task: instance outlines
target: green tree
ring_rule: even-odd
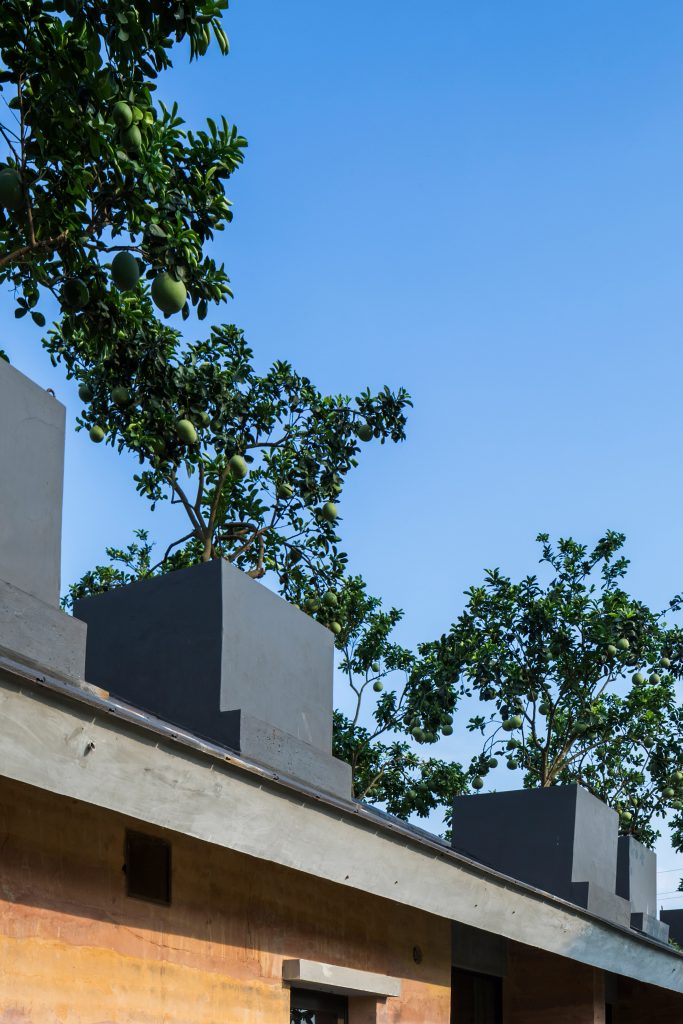
[[[475,790],[483,787],[486,774],[504,760],[510,769],[523,771],[526,788],[577,782],[619,810],[622,830],[651,845],[656,837],[655,818],[683,809],[683,719],[675,687],[683,674],[683,638],[679,628],[666,626],[663,613],[653,611],[622,589],[628,563],[620,552],[625,540],[622,534],[608,532],[591,550],[571,539],[560,540],[556,547],[541,533],[542,564],[551,571],[545,583],[533,574],[516,583],[496,569],[486,573],[484,583],[467,591],[467,605],[446,636],[421,648],[424,678],[434,687],[458,679],[461,696],[475,697],[493,709],[472,715],[467,728],[484,736],[481,753],[472,760],[469,772]],[[670,607],[678,609],[679,598]]]
[[[0,167],[0,284],[8,285],[16,296],[16,317],[30,315],[40,328],[47,322],[39,307],[49,293],[61,303],[60,348],[52,347],[53,358],[76,354],[91,368],[115,350],[139,347],[141,333],[155,333],[155,317],[144,280],[152,281],[151,295],[164,316],[178,311],[187,318],[192,304],[201,320],[210,303],[230,295],[227,273],[205,251],[206,244],[233,218],[224,183],[242,161],[246,141],[224,118],[198,131],[186,130],[175,104],[169,109],[153,98],[159,73],[171,67],[171,50],[186,39],[192,60],[204,55],[213,37],[225,54],[229,46],[220,20],[228,0],[210,0],[191,4],[167,0],[6,0],[0,8],[0,93],[5,113],[0,116],[0,137],[4,145]]]
[[[414,673],[417,661],[415,654],[393,640],[392,635],[404,614],[397,609],[383,610],[381,600],[368,594],[363,579],[351,576],[337,594],[323,596],[323,603],[331,602],[342,623],[336,644],[341,656],[339,668],[352,694],[350,715],[335,711],[334,732],[334,754],[351,765],[354,795],[357,799],[383,804],[390,813],[405,819],[415,813],[422,817],[437,809],[444,811],[447,819],[454,796],[465,791],[468,782],[459,764],[422,756],[415,746],[431,745],[442,735],[451,736],[455,695],[452,690],[446,695],[435,692],[421,693]],[[410,742],[404,737],[408,725],[411,729]]]

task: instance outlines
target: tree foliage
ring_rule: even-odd
[[[171,65],[172,47],[187,40],[191,59],[204,55],[213,37],[225,54],[229,45],[220,21],[228,0],[185,3],[180,0],[78,0],[5,0],[0,9],[0,97],[5,101],[0,123],[4,162],[0,170],[0,282],[15,291],[17,318],[30,314],[40,328],[46,324],[39,305],[49,292],[61,303],[60,343],[90,365],[127,346],[137,348],[140,332],[154,331],[154,315],[145,283],[166,274],[177,284],[184,318],[193,304],[202,319],[210,302],[223,300],[230,293],[227,272],[206,253],[205,246],[233,217],[225,189],[226,181],[242,161],[246,140],[223,118],[198,131],[186,130],[176,104],[167,107],[155,100],[156,78]],[[139,259],[144,277],[130,288],[115,285],[107,265],[112,255],[124,250]]]
[[[683,674],[683,638],[679,628],[667,626],[662,613],[653,611],[622,589],[628,563],[620,553],[625,537],[609,531],[591,550],[569,538],[552,545],[547,535],[541,533],[542,563],[551,573],[546,583],[533,574],[516,583],[496,569],[486,573],[484,583],[467,591],[467,605],[446,636],[422,648],[426,674],[434,686],[457,679],[461,696],[478,698],[485,706],[471,717],[467,728],[483,735],[482,753],[473,759],[469,772],[475,790],[483,787],[485,776],[504,759],[510,769],[524,772],[524,786],[533,787],[577,782],[619,810],[622,831],[650,844],[656,839],[655,819],[683,809],[683,718],[675,687]]]

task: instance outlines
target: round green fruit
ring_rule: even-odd
[[[205,411],[201,411],[198,415],[200,422],[203,427],[208,427],[211,421],[211,416]]]
[[[69,311],[77,311],[83,309],[87,304],[89,300],[89,291],[87,286],[84,281],[77,277],[73,277],[65,280],[62,286],[60,294],[60,300],[63,307]]]
[[[649,676],[649,682],[653,685],[658,685],[661,681],[661,677],[658,673],[654,672]]]
[[[453,734],[453,726],[448,724],[443,726],[442,730],[442,734],[445,736],[449,736]]]
[[[310,597],[305,600],[304,606],[305,610],[310,613],[314,613],[319,610],[320,604],[317,598],[313,597]]]
[[[663,796],[668,799],[672,799],[676,795],[673,787],[666,787],[663,791]]]
[[[329,625],[330,630],[336,635],[339,635],[341,632],[342,627],[341,627],[340,623],[336,622],[337,621],[332,621]]]
[[[506,763],[509,770],[515,770],[518,766],[518,762],[513,758],[508,758]]]
[[[91,440],[95,443],[100,443],[104,440],[105,434],[103,428],[98,425],[94,425],[89,431],[89,436]]]
[[[154,280],[151,289],[151,295],[154,302],[166,317],[181,311],[187,300],[187,293],[184,283],[174,277],[166,271],[161,271]]]
[[[112,110],[112,120],[117,127],[121,129],[126,129],[130,127],[133,121],[133,115],[130,107],[125,101],[119,101],[114,106]]]
[[[423,742],[426,738],[426,734],[424,730],[418,726],[411,729],[411,733],[415,740],[419,742]]]
[[[661,667],[667,669],[671,668],[671,662],[669,658],[667,657],[662,657],[660,661]]]
[[[277,492],[277,497],[282,500],[286,500],[290,499],[293,495],[293,488],[288,482],[284,482],[278,485]]]
[[[489,768],[495,768],[498,766],[498,762],[497,758],[493,757],[491,757],[487,760],[487,764]]]
[[[640,672],[636,672],[632,678],[634,685],[643,685],[646,680],[644,675]]]
[[[518,729],[522,728],[523,722],[522,717],[518,715],[514,715],[510,720],[513,729]]]
[[[131,124],[129,127],[122,131],[120,136],[121,142],[125,150],[130,153],[138,153],[142,145],[142,135],[140,130],[137,125]]]
[[[628,811],[621,811],[620,816],[621,820],[625,823],[629,823],[632,819],[632,813]]]
[[[478,776],[473,779],[472,784],[472,788],[478,791],[482,789],[484,785],[484,780],[480,777],[482,776]]]
[[[195,428],[193,424],[189,419],[182,418],[176,422],[176,431],[181,441],[186,444],[193,444],[197,442],[198,436]]]
[[[676,770],[678,771],[675,771],[673,777],[676,782],[679,783],[683,782],[683,774],[680,770]]]
[[[357,426],[356,432],[359,439],[364,442],[367,442],[371,440],[373,436],[373,428],[367,423],[362,423]]]
[[[609,656],[612,657],[616,656],[617,652],[617,650],[616,646],[612,644],[608,644],[606,649]]]
[[[626,638],[620,638],[617,642],[617,648],[620,650],[625,651],[630,648],[630,641]]]
[[[78,389],[78,393],[79,397],[82,402],[87,403],[91,401],[93,397],[93,391],[91,386],[84,382],[79,385]]]
[[[380,671],[380,664],[377,662],[373,662],[371,666],[371,670],[376,673]]]
[[[380,680],[378,680],[374,682],[373,686],[373,690],[376,692],[380,692],[384,689],[383,684]]]
[[[123,386],[117,386],[113,388],[111,393],[113,402],[120,407],[125,407],[130,403],[131,399],[129,390]]]
[[[338,599],[336,594],[332,591],[327,591],[323,596],[323,604],[328,607],[333,608],[338,606]]]
[[[512,719],[507,719],[502,722],[502,727],[504,731],[509,732],[513,731],[515,727]]]
[[[335,503],[327,502],[321,507],[321,515],[326,521],[332,523],[337,519],[338,513]]]
[[[522,746],[519,740],[513,738],[508,740],[506,745],[506,749],[511,750],[517,749]]]
[[[642,739],[643,745],[647,748],[651,748],[654,744],[654,738],[650,735],[645,735]]]
[[[21,177],[17,170],[10,167],[6,167],[0,171],[0,206],[12,212],[16,212],[22,208],[23,204],[23,195]]]
[[[547,705],[542,703],[538,707],[538,711],[541,716],[547,717],[549,710]]]
[[[249,472],[248,464],[242,456],[236,454],[231,457],[228,463],[231,475],[236,479],[240,480],[245,478]]]
[[[137,260],[130,252],[123,251],[116,254],[111,265],[111,273],[112,279],[117,288],[122,291],[130,291],[135,289],[140,277],[140,267]]]

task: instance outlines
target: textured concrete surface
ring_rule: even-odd
[[[71,678],[82,679],[85,671],[86,625],[61,611],[58,607],[48,604],[0,579],[0,649],[12,657],[19,650],[23,661],[37,669]]]
[[[448,1024],[450,1005],[450,926],[436,917],[360,893],[350,900],[346,888],[185,837],[152,829],[172,843],[173,899],[169,907],[127,898],[123,868],[125,827],[139,828],[138,821],[0,779],[0,1020],[5,1024],[251,1024],[285,1024],[289,1019],[289,986],[282,980],[285,960],[320,961],[331,964],[347,978],[382,976],[401,979],[400,993],[382,1008],[387,1024]],[[424,953],[421,965],[414,962],[413,948],[418,944]],[[376,1000],[362,999],[361,1008],[377,1007]]]
[[[401,991],[401,980],[376,973],[308,960],[283,960],[283,979],[300,988],[306,988],[350,996],[365,996],[372,995],[379,998],[398,997]]]
[[[36,686],[19,687],[7,674],[0,673],[0,774],[57,794],[63,794],[208,843],[341,885],[350,905],[363,893],[372,894],[449,922],[457,921],[612,972],[683,992],[683,959],[671,949],[647,941],[631,931],[621,931],[582,912],[454,858],[449,851],[426,844],[422,839],[385,827],[379,819],[362,815],[351,801],[335,805],[276,784],[117,719],[108,711],[50,695]],[[320,955],[323,961],[341,963],[335,956]]]
[[[55,607],[59,602],[65,408],[51,395],[4,361],[0,359],[0,484],[2,495],[0,522],[0,579]]]
[[[350,794],[350,777],[331,759],[332,727],[333,638],[327,629],[227,563],[218,560],[77,603],[74,614],[88,623],[87,678],[123,699],[197,733],[280,768],[285,758],[295,774],[311,782],[324,777],[323,788]],[[286,733],[302,743],[285,751],[280,738]],[[325,770],[321,756],[312,770],[311,747],[330,760]]]

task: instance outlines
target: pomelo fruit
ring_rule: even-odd
[[[478,791],[482,789],[484,785],[484,781],[480,776],[476,776],[472,782],[472,788]]]
[[[327,606],[332,608],[337,607],[338,603],[338,599],[336,594],[332,591],[327,591],[323,596],[323,604]]]
[[[645,676],[639,671],[633,674],[632,680],[635,685],[643,685],[645,682]]]
[[[100,443],[104,440],[105,434],[103,428],[98,425],[94,425],[89,431],[89,436],[92,441],[96,443]]]
[[[293,488],[288,482],[284,482],[278,485],[277,492],[277,497],[282,500],[286,500],[290,499],[293,495]]]
[[[140,130],[137,125],[131,124],[129,127],[122,131],[120,137],[122,145],[127,152],[132,153],[138,153],[142,146],[142,135]]]
[[[195,428],[191,421],[185,418],[180,418],[176,424],[176,431],[180,439],[186,444],[195,444],[198,438]]]
[[[661,677],[658,673],[654,672],[649,677],[650,684],[657,685],[661,682]]]
[[[487,760],[487,764],[489,768],[495,768],[498,766],[498,762],[497,758],[493,757],[491,757]]]
[[[140,275],[140,268],[137,259],[129,252],[125,251],[121,251],[113,258],[111,266],[111,276],[117,288],[122,291],[129,291],[134,290],[137,285]]]
[[[337,519],[338,513],[335,504],[331,502],[326,502],[321,509],[321,515],[326,521],[332,523]]]
[[[23,206],[23,197],[21,177],[18,171],[11,167],[7,167],[0,170],[0,206],[12,212],[17,212]]]
[[[125,407],[130,403],[131,399],[129,390],[123,386],[115,386],[112,390],[111,394],[113,402],[120,407]]]
[[[77,277],[73,277],[65,280],[62,286],[60,294],[61,305],[67,310],[72,311],[77,311],[83,309],[87,304],[89,300],[89,291],[87,286],[84,281]]]
[[[675,795],[675,790],[671,787],[666,787],[663,791],[663,796],[668,799],[672,799]]]
[[[452,725],[443,725],[442,732],[444,736],[449,736],[453,734],[453,729]]]
[[[364,442],[367,442],[371,440],[373,436],[373,428],[367,423],[360,423],[356,429],[356,433],[359,439]]]
[[[606,649],[609,656],[612,657],[616,656],[617,652],[617,650],[616,646],[612,644],[608,644]]]
[[[231,475],[236,479],[240,480],[245,478],[249,471],[248,464],[242,456],[236,454],[231,457],[228,463]]]
[[[379,680],[378,680],[374,682],[373,686],[373,690],[376,692],[381,692],[383,689],[383,683]]]
[[[130,106],[124,101],[118,101],[114,106],[112,110],[112,120],[117,127],[121,129],[126,129],[133,123],[133,115]]]
[[[187,293],[184,283],[174,277],[166,271],[161,271],[154,280],[151,289],[151,296],[157,307],[167,316],[180,312],[185,304],[187,297]]]
[[[626,638],[620,638],[617,642],[617,648],[623,651],[630,649],[630,641]]]
[[[334,621],[329,624],[330,630],[336,635],[340,634],[342,628],[339,622]]]
[[[668,669],[671,667],[671,662],[669,658],[667,657],[662,657],[660,663],[663,668]]]
[[[93,397],[93,392],[91,386],[84,382],[79,385],[78,390],[78,395],[82,402],[86,403],[91,401]]]

